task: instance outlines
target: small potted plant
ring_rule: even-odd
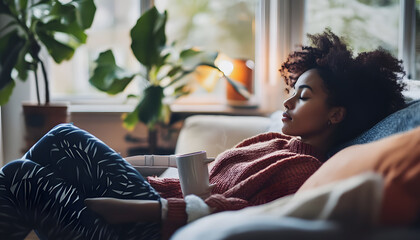
[[[34,75],[36,90],[37,104],[24,104],[24,109],[27,137],[27,146],[31,145],[55,124],[68,120],[67,104],[56,104],[50,102],[49,80],[45,66],[45,59],[41,59],[41,49],[45,48],[54,61],[59,63],[72,57],[77,47],[86,42],[87,36],[85,32],[92,24],[96,8],[93,0],[75,0],[71,1],[47,0],[32,1],[24,0],[17,1],[13,0],[0,0],[0,15],[2,22],[0,29],[0,105],[6,104],[13,91],[16,81],[20,80],[25,81],[30,73]],[[40,95],[39,86],[41,80],[38,74],[38,69],[41,69],[45,96],[42,102]]]
[[[167,19],[167,11],[161,13],[154,7],[147,11],[140,17],[135,25],[131,30],[131,48],[134,55],[139,62],[143,67],[143,71],[137,73],[133,73],[117,65],[113,54],[111,50],[103,51],[96,60],[96,65],[93,74],[90,78],[90,83],[98,89],[112,95],[121,93],[136,76],[140,76],[141,80],[145,81],[146,85],[139,97],[131,95],[129,97],[138,99],[138,103],[132,112],[123,115],[123,124],[125,128],[132,130],[140,120],[149,128],[149,151],[153,153],[156,146],[156,125],[161,123],[166,124],[169,122],[170,112],[169,106],[165,101],[168,97],[176,98],[190,93],[186,83],[182,81],[185,76],[195,71],[198,66],[205,66],[217,69],[226,80],[239,92],[244,96],[248,96],[249,94],[245,87],[224,75],[223,73],[214,63],[218,53],[202,51],[194,48],[189,48],[178,51],[174,48],[174,43],[167,44],[165,31],[165,27]],[[165,91],[171,87],[172,91]]]

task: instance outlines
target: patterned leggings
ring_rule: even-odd
[[[115,225],[108,224],[93,212],[86,208],[84,198],[101,197],[111,197],[123,199],[136,199],[159,200],[160,196],[137,171],[118,154],[92,135],[70,124],[61,124],[54,128],[27,152],[22,160],[15,160],[4,166],[0,171],[0,239],[23,239],[33,228],[41,239],[158,239],[160,235],[160,225],[156,223],[139,223]]]

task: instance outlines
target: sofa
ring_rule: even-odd
[[[358,169],[363,173],[349,177],[343,177],[322,186],[312,186],[312,189],[276,200],[271,203],[238,211],[214,214],[195,221],[178,230],[171,239],[175,240],[188,239],[212,239],[216,240],[237,239],[350,239],[358,238],[363,239],[420,239],[420,227],[417,220],[408,224],[395,224],[385,225],[378,223],[382,209],[386,191],[389,184],[384,176],[389,170],[370,172]],[[279,110],[268,117],[195,115],[187,118],[180,133],[176,148],[176,153],[185,153],[203,150],[207,151],[208,156],[215,157],[221,152],[233,146],[245,138],[267,131],[281,131],[281,114]],[[346,155],[357,155],[358,149],[350,149],[351,146],[368,146],[368,144],[376,144],[376,149],[382,149],[384,145],[380,140],[387,139],[396,135],[405,135],[408,131],[411,136],[404,136],[408,146],[412,138],[420,135],[420,99],[408,102],[407,107],[387,117],[370,129],[354,139],[332,150],[329,155],[339,159],[342,151],[349,149]],[[163,176],[173,177],[177,175],[176,169],[170,168],[163,172]],[[416,153],[412,161],[420,163],[420,154]],[[411,149],[420,149],[420,145],[416,142]],[[404,138],[388,140],[397,142]],[[382,158],[383,154],[373,157]],[[416,202],[420,202],[420,198],[416,197]],[[388,209],[395,208],[391,204]],[[334,162],[342,161],[338,159]]]

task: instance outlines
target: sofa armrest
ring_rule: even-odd
[[[267,131],[270,126],[270,118],[266,117],[252,116],[237,116],[215,115],[196,115],[187,118],[185,121],[178,138],[175,152],[176,154],[187,153],[196,151],[205,150],[208,157],[215,157],[221,152],[234,146],[242,140]]]

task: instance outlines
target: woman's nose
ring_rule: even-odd
[[[294,97],[290,97],[284,101],[283,104],[285,108],[285,109],[289,110],[293,108],[291,101],[291,99]]]

